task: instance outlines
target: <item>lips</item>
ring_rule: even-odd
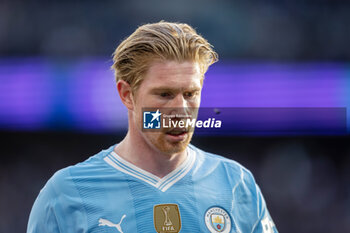
[[[166,132],[166,134],[167,134],[171,135],[176,136],[184,134],[188,132],[188,130],[184,128],[175,128],[173,129],[172,129]]]

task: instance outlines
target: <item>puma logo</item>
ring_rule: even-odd
[[[124,214],[121,219],[119,223],[117,224],[113,223],[108,220],[101,218],[99,220],[99,225],[97,226],[103,226],[114,227],[121,233],[123,233],[122,229],[120,225],[125,217],[127,216]]]

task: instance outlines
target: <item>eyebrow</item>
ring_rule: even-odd
[[[156,87],[152,89],[151,88],[151,92],[170,91],[168,92],[184,91],[191,91],[191,92],[195,91],[199,91],[202,89],[198,87],[182,88],[169,88],[169,86],[165,86],[163,87]]]

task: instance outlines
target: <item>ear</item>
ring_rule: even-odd
[[[129,110],[133,110],[134,108],[133,96],[132,93],[130,84],[123,80],[119,80],[117,83],[117,89],[122,102]]]

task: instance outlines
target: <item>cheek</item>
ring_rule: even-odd
[[[134,105],[134,111],[132,112],[134,121],[134,125],[135,124],[137,128],[141,129],[142,127],[142,109],[138,103]]]
[[[199,95],[191,101],[189,102],[191,103],[189,103],[191,107],[199,107],[201,99],[201,96]]]

